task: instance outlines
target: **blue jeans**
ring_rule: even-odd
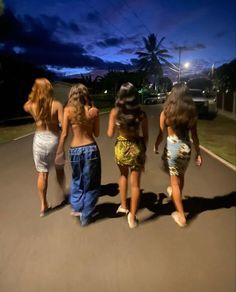
[[[70,202],[73,209],[77,212],[81,212],[80,220],[82,225],[86,225],[89,221],[97,201],[100,194],[101,176],[101,162],[99,149],[95,142],[88,145],[69,148],[69,154],[71,163],[72,171],[72,178],[71,187]]]

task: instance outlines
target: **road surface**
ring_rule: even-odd
[[[147,154],[148,158],[145,172],[142,177],[142,194],[138,216],[140,221],[139,228],[130,231],[125,217],[117,217],[115,211],[119,204],[119,193],[117,185],[118,171],[113,159],[113,148],[114,140],[106,137],[108,114],[101,115],[101,135],[97,141],[101,151],[102,163],[102,193],[97,206],[94,223],[85,228],[81,227],[77,220],[71,217],[69,205],[59,205],[63,198],[59,192],[54,180],[55,172],[51,171],[48,194],[49,200],[56,209],[45,218],[39,218],[39,203],[36,187],[36,175],[32,158],[32,135],[0,146],[0,282],[0,292],[44,292],[48,291],[65,292],[106,292],[110,291],[119,292],[235,292],[236,247],[235,172],[204,152],[202,168],[197,168],[192,160],[186,175],[184,194],[187,197],[184,201],[186,211],[190,212],[188,226],[181,230],[170,217],[174,205],[163,200],[169,178],[161,169],[160,155],[155,155],[152,150],[158,127],[159,105],[145,107],[149,117],[150,137]],[[70,179],[70,164],[66,163],[67,185]]]

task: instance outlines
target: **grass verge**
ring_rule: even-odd
[[[28,134],[35,131],[35,127],[34,123],[30,123],[28,122],[24,124],[23,125],[22,122],[24,121],[19,119],[18,121],[17,123],[17,118],[16,120],[10,121],[8,121],[12,123],[12,126],[0,126],[0,144],[1,144],[12,141],[12,140],[17,138]],[[111,108],[109,107],[105,107],[100,109],[100,113],[106,112],[110,111]],[[19,122],[21,124],[19,125],[16,124]]]
[[[8,142],[14,139],[19,137],[30,133],[34,131],[35,127],[34,123],[29,123],[31,124],[27,124],[15,126],[1,126],[0,129],[0,144]]]
[[[217,115],[216,119],[210,120],[204,120],[198,119],[198,131],[200,142],[200,144],[206,148],[227,161],[236,166],[236,121],[221,115]]]

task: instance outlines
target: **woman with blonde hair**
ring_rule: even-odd
[[[94,137],[99,137],[99,112],[97,108],[93,106],[87,87],[79,83],[80,84],[73,85],[69,93],[68,102],[64,110],[63,127],[58,149],[58,157],[62,155],[65,156],[64,150],[64,146],[68,133],[70,127],[72,131],[72,139],[70,143],[69,155],[72,169],[72,177],[70,199],[72,210],[71,215],[79,216],[81,225],[84,226],[91,222],[92,214],[100,193],[101,173],[101,166],[100,153]]]
[[[117,94],[116,105],[110,112],[107,134],[111,138],[116,131],[118,135],[115,144],[115,160],[120,171],[119,184],[121,199],[121,204],[117,210],[117,213],[127,214],[128,226],[132,229],[136,227],[138,222],[136,216],[140,195],[140,186],[141,174],[144,169],[145,161],[146,146],[148,139],[148,123],[146,114],[141,108],[139,102],[139,98],[137,90],[132,83],[127,82],[123,84]],[[127,201],[128,177],[130,173],[131,195],[131,200],[130,211],[128,210]]]
[[[167,188],[168,197],[172,197],[177,211],[176,211],[171,214],[173,219],[180,227],[184,227],[186,224],[186,220],[182,200],[182,193],[184,185],[184,178],[185,172],[188,166],[191,155],[191,144],[189,134],[190,132],[196,152],[196,165],[200,166],[202,163],[202,159],[200,151],[198,134],[197,133],[197,117],[195,105],[185,83],[177,83],[172,89],[170,94],[165,102],[163,110],[160,115],[160,126],[159,133],[156,140],[154,148],[155,153],[158,153],[158,148],[163,139],[163,134],[165,130],[167,133],[167,139],[162,158],[165,166],[169,173],[171,186]]]
[[[54,165],[57,148],[59,140],[60,130],[60,124],[62,123],[63,115],[63,107],[61,103],[53,99],[53,88],[51,83],[45,78],[37,78],[34,83],[31,91],[29,95],[28,100],[24,105],[24,110],[30,114],[34,118],[36,129],[33,142],[33,156],[36,169],[38,173],[37,184],[41,204],[40,213],[40,217],[42,217],[50,210],[46,195],[47,197],[48,176],[50,167]],[[64,194],[64,190],[65,178],[63,165],[55,165],[57,178],[58,183]]]

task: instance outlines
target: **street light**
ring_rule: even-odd
[[[180,82],[181,74],[181,68],[182,70],[181,66],[181,62],[182,52],[185,48],[184,46],[179,46],[175,49],[177,49],[179,54],[178,70],[178,82]],[[187,62],[183,65],[183,68],[187,68],[185,69],[189,68],[190,64],[191,63]]]
[[[184,65],[184,68],[188,69],[190,67],[190,63],[188,62],[187,61]]]

